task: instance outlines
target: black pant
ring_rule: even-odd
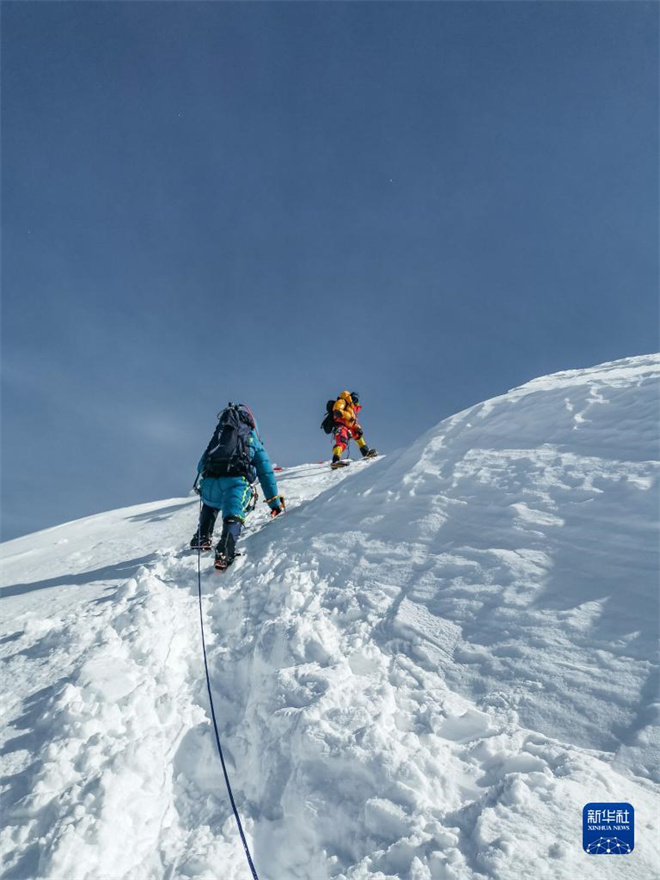
[[[228,517],[223,520],[223,524],[222,533],[216,549],[220,552],[231,558],[235,555],[235,546],[242,530],[242,522],[234,517]],[[219,513],[218,509],[202,504],[199,521],[198,534],[201,538],[212,538],[215,524]]]
[[[198,533],[201,538],[212,537],[216,520],[220,510],[211,507],[203,503],[200,515]]]

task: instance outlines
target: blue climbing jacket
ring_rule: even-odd
[[[226,476],[224,477],[203,477],[200,482],[201,496],[203,503],[211,507],[222,511],[223,517],[233,516],[243,522],[251,493],[251,483],[245,476]],[[250,434],[251,463],[255,470],[265,499],[274,499],[268,503],[273,510],[280,504],[277,485],[271,462],[262,443],[254,429]],[[204,456],[202,456],[196,469],[200,475],[203,469]]]

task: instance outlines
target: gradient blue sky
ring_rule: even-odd
[[[219,409],[229,400],[246,400],[257,414],[271,459],[285,465],[327,458],[330,442],[318,429],[327,397],[345,388],[361,391],[367,441],[387,453],[401,447],[446,416],[542,374],[658,350],[658,5],[654,2],[276,2],[22,3],[2,2],[2,522],[4,539],[103,510],[187,493]]]

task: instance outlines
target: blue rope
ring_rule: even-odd
[[[253,880],[259,880],[249,849],[235,802],[228,774],[222,749],[213,701],[207,655],[204,628],[202,605],[201,578],[201,548],[198,546],[198,592],[201,634],[207,687],[211,712],[215,734],[215,738],[229,797]],[[202,507],[202,502],[200,497],[200,516]],[[198,538],[199,536],[199,525],[198,527]]]

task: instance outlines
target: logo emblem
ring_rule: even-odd
[[[588,803],[583,809],[583,849],[590,855],[626,855],[632,853],[634,846],[634,809],[630,803]]]

